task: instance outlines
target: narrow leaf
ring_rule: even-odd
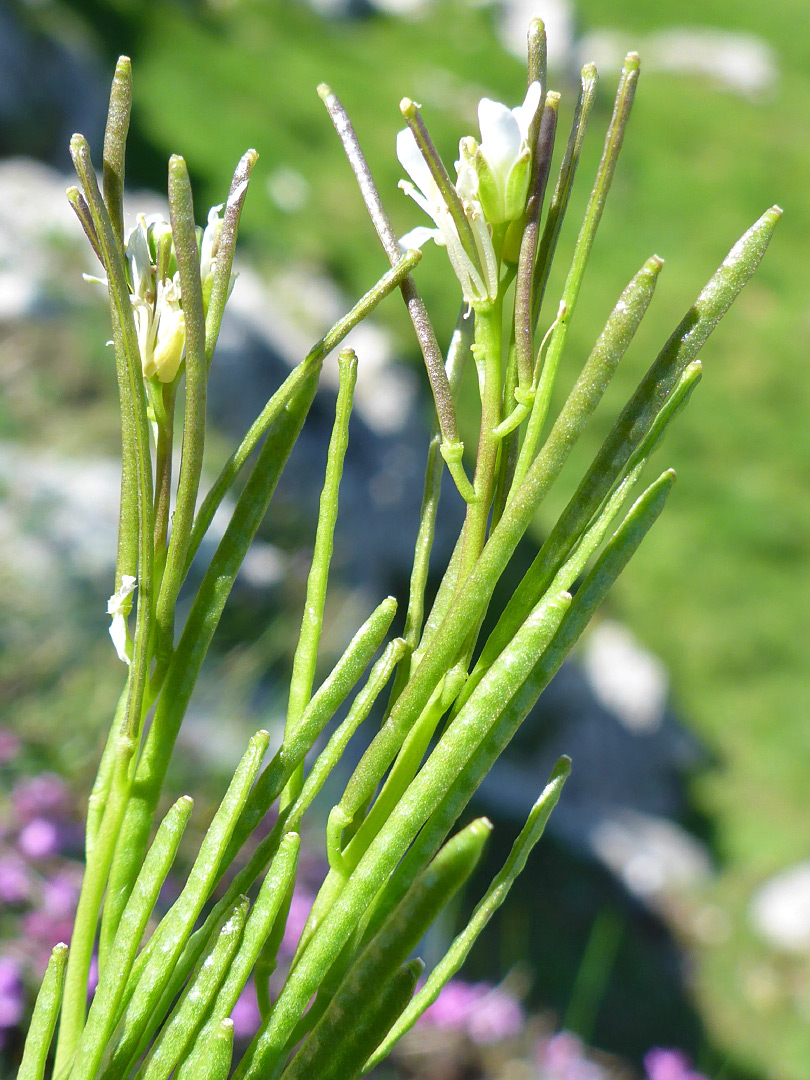
[[[161,823],[122,915],[105,965],[101,968],[99,981],[70,1075],[78,1080],[95,1076],[106,1046],[114,1028],[119,1008],[138,948],[162,886],[171,867],[193,806],[193,800],[184,795],[169,811]]]
[[[113,1080],[124,1075],[163,1017],[154,1015],[154,1011],[197,919],[218,878],[222,858],[260,766],[269,740],[268,732],[260,731],[253,736],[209,828],[181,895],[164,918],[155,933],[150,954],[133,988],[123,1022],[121,1035],[113,1052],[107,1080]]]
[[[36,1000],[33,1013],[26,1037],[21,1065],[17,1074],[17,1080],[44,1080],[48,1055],[61,1006],[68,949],[67,944],[59,943],[53,948]]]
[[[351,1040],[351,1025],[346,1023],[346,1017],[360,1015],[364,1009],[373,1010],[386,983],[406,959],[442,908],[467,879],[478,861],[492,827],[486,819],[479,819],[451,839],[416,881],[395,910],[346,973],[329,1005],[284,1075],[285,1080],[297,1080],[318,1075],[325,1061],[344,1050],[345,1040]],[[263,1076],[273,1069],[285,1045],[286,1035],[282,1041],[285,1010],[293,1010],[301,1016],[309,1000],[290,1001],[280,998],[267,1025],[260,1031],[236,1073],[239,1080]]]
[[[432,971],[425,984],[410,1003],[380,1046],[364,1065],[363,1072],[368,1072],[386,1057],[395,1043],[409,1030],[428,1007],[435,1002],[444,986],[461,968],[473,945],[493,915],[505,900],[514,881],[524,868],[529,855],[542,835],[551,812],[557,803],[570,770],[570,759],[563,757],[557,763],[545,788],[534,805],[524,826],[516,840],[504,865],[475,909],[465,929],[456,937],[445,955]]]
[[[186,1053],[203,1024],[207,1013],[228,973],[233,958],[240,945],[249,907],[248,898],[242,897],[235,905],[217,937],[213,947],[202,958],[167,1022],[161,1030],[137,1076],[137,1080],[167,1080],[180,1060]]]

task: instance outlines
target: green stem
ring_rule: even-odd
[[[101,822],[109,794],[118,740],[125,716],[128,697],[128,682],[119,696],[111,727],[108,733],[98,770],[88,801],[85,835],[85,854],[88,861],[92,858],[92,851]]]
[[[112,1034],[117,1014],[138,948],[162,886],[170,870],[193,806],[191,798],[185,795],[171,808],[158,829],[124,912],[113,943],[103,963],[99,962],[100,976],[87,1021],[72,1065],[71,1076],[78,1080],[96,1076],[105,1049]]]
[[[86,140],[79,134],[71,139],[71,152],[99,242],[107,272],[119,383],[125,393],[122,410],[124,428],[128,425],[133,435],[137,484],[138,596],[134,649],[130,669],[126,709],[118,739],[107,807],[88,860],[68,958],[62,1014],[54,1070],[57,1077],[65,1071],[78,1043],[85,1017],[88,972],[101,904],[118,830],[125,810],[132,778],[130,769],[140,738],[152,632],[153,502],[152,476],[146,401],[139,350],[125,269],[107,209],[102,199]],[[128,529],[135,528],[130,511],[125,514]],[[133,544],[130,537],[124,547],[131,552]]]
[[[185,404],[181,461],[175,508],[165,567],[156,604],[156,667],[164,669],[173,646],[176,601],[185,575],[188,548],[194,517],[203,463],[205,436],[208,366],[206,356],[205,314],[200,275],[200,257],[195,226],[192,194],[186,163],[177,155],[172,155],[169,164],[169,202],[173,241],[177,260],[186,330],[185,366]]]
[[[200,670],[240,566],[266,511],[283,467],[298,435],[315,393],[319,367],[315,367],[295,398],[289,403],[268,435],[222,539],[200,586],[168,670],[138,764],[131,798],[111,874],[108,904],[111,919],[116,924],[131,889],[135,874],[142,861],[152,821],[177,735]]]
[[[270,834],[261,840],[248,862],[233,878],[224,896],[210,912],[203,926],[192,936],[175,968],[171,992],[172,999],[196,962],[223,914],[239,895],[248,891],[268,866],[275,866],[274,859],[289,831],[298,829],[303,817],[341,757],[349,740],[360,723],[366,718],[378,695],[382,691],[402,653],[403,645],[401,639],[394,639],[374,666],[364,687],[354,701],[347,717],[334,733],[314,764],[295,803],[280,815]],[[308,748],[303,744],[270,787],[267,798],[257,798],[255,791],[234,832],[230,847],[222,861],[222,867],[230,866],[235,853],[263,814],[263,810],[280,792],[293,767]],[[350,689],[335,689],[341,683],[353,684],[366,664],[368,653],[364,650],[357,664],[354,650],[349,650],[348,662],[341,671],[336,670],[326,683],[332,682],[332,707],[323,711],[331,716]],[[378,622],[383,617],[384,626],[376,639],[378,645],[393,617],[394,607],[390,601],[382,612],[378,611],[368,622]],[[361,636],[364,644],[368,644],[367,633]]]
[[[21,1064],[17,1076],[17,1080],[44,1080],[48,1056],[53,1036],[59,1016],[63,993],[63,987],[68,948],[66,944],[60,942],[53,949],[36,1001],[26,1037]]]
[[[503,513],[514,473],[519,447],[518,425],[504,433],[504,426],[510,423],[511,417],[507,414],[511,405],[515,400],[515,392],[518,388],[517,356],[515,344],[515,330],[513,325],[510,334],[502,398],[502,414],[508,417],[497,426],[495,434],[499,442],[498,457],[492,514],[491,529],[496,526]]]
[[[388,878],[423,825],[496,722],[500,712],[517,692],[555,631],[561,615],[570,602],[570,597],[561,597],[539,607],[523,629],[510,655],[494,666],[467,707],[447,729],[431,755],[359,863],[327,919],[318,927],[297,965],[292,970],[274,1008],[270,1021],[258,1033],[250,1068],[243,1080],[266,1076],[266,1067],[293,1031],[303,1005],[307,1003],[367,911],[382,882]]]
[[[136,749],[134,740],[122,731],[119,738],[108,800],[93,848],[93,858],[86,866],[74,921],[67,967],[56,1060],[54,1066],[54,1077],[58,1080],[67,1075],[85,1023],[89,971],[99,915],[115,850],[131,787],[131,767]]]
[[[160,407],[154,409],[157,423],[157,436],[155,466],[155,503],[154,518],[155,576],[158,587],[165,564],[171,497],[172,463],[176,385],[172,384],[158,384],[155,388],[156,403]]]
[[[488,773],[550,681],[650,528],[660,515],[674,480],[673,473],[665,473],[637,501],[585,579],[569,607],[563,605],[560,611],[561,618],[551,640],[535,652],[536,661],[531,672],[513,696],[465,764],[451,779],[414,842],[375,901],[367,920],[367,933],[372,932],[407,889],[415,877],[433,856],[476,791],[483,777]],[[386,833],[394,827],[391,819],[376,843],[379,849]],[[514,655],[514,641],[507,650]]]
[[[235,833],[233,846],[229,854],[232,858],[264,816],[283,789],[293,771],[300,765],[320,734],[356,684],[386,635],[396,611],[396,601],[389,597],[376,608],[354,636],[338,663],[309,703],[297,728],[286,737],[277,753],[259,777]],[[396,639],[390,643],[378,664],[373,668],[367,685],[371,687],[384,668],[390,676],[389,662],[395,663],[401,655],[401,643]],[[354,716],[354,706],[341,729]],[[356,706],[364,695],[359,695]],[[296,801],[297,806],[304,793]]]
[[[230,1015],[255,965],[257,969],[256,974],[257,994],[260,984],[258,965],[266,945],[275,934],[283,912],[283,904],[290,897],[294,883],[300,842],[296,832],[287,832],[281,842],[246,923],[241,945],[211,1008],[205,1023],[196,1040],[197,1045],[202,1047],[221,1021]],[[177,1080],[196,1080],[201,1066],[201,1056],[193,1049],[182,1062],[177,1073]],[[282,936],[279,932],[276,949]]]
[[[389,711],[408,679],[412,666],[414,654],[420,641],[424,619],[426,589],[441,490],[442,458],[440,453],[441,433],[437,418],[434,423],[429,444],[419,525],[414,553],[403,637],[408,647],[408,655],[398,669],[389,703]],[[459,313],[449,347],[446,368],[451,395],[455,398],[469,356],[473,337],[474,321],[466,316],[466,304]]]
[[[226,304],[231,288],[231,272],[236,243],[239,220],[251,172],[258,158],[258,153],[251,148],[241,158],[233,175],[225,208],[219,240],[215,255],[212,284],[205,319],[205,344],[206,366],[210,368]]]
[[[267,748],[269,737],[266,731],[259,731],[252,737],[201,845],[182,892],[156,930],[150,943],[152,947],[145,963],[129,981],[135,984],[118,1030],[119,1034],[104,1075],[109,1080],[117,1080],[127,1074],[135,1060],[145,1051],[148,1042],[163,1019],[157,1007],[195,923],[217,881],[225,852]]]
[[[333,857],[330,861],[332,868],[345,878],[351,873],[397,804],[421,765],[428,746],[442,718],[461,686],[457,675],[454,680],[452,671],[437,689],[408,735],[372,807],[345,849],[341,851],[339,841],[332,846]],[[352,823],[340,802],[331,812],[326,835],[336,822],[338,833]],[[445,684],[450,684],[453,688],[445,693]]]
[[[285,727],[285,738],[290,736],[298,725],[311,696],[319,647],[338,509],[339,489],[348,442],[350,420],[357,374],[357,357],[352,349],[343,349],[339,356],[339,385],[333,429],[328,449],[324,482],[321,494],[313,555],[307,582],[303,619],[293,662]],[[299,792],[303,777],[299,767],[282,798],[282,804],[293,801]]]
[[[500,421],[502,388],[501,382],[502,320],[502,293],[492,305],[480,305],[475,314],[475,339],[472,349],[477,371],[481,406],[481,421],[474,479],[474,500],[468,504],[467,513],[463,529],[463,541],[459,567],[456,580],[456,589],[463,589],[468,574],[484,547],[494,491],[499,441],[494,433]]]
[[[352,1029],[345,1019],[367,1008],[373,1008],[388,980],[418,944],[437,912],[465,882],[478,862],[492,826],[486,819],[478,819],[452,838],[416,881],[374,939],[354,962],[338,988],[331,1004],[284,1075],[287,1080],[319,1076],[331,1049],[342,1056],[351,1050]],[[269,1022],[254,1040],[234,1075],[234,1080],[245,1080],[249,1077],[276,1077],[281,1071],[289,1020],[303,1013],[309,1001],[281,993]],[[344,1057],[342,1075],[353,1075]],[[330,1070],[329,1076],[341,1075]]]
[[[133,1080],[168,1080],[178,1064],[189,1052],[204,1023],[206,1015],[216,999],[242,943],[249,905],[248,898],[243,896],[236,902],[211,947],[201,959],[178,1000],[152,1044],[147,1055]]]
[[[595,237],[615,171],[633,101],[639,73],[639,59],[636,53],[629,53],[625,60],[616,96],[613,112],[596,177],[577,240],[562,296],[561,313],[553,330],[515,471],[512,490],[519,486],[537,452],[550,405],[551,397],[566,339],[569,325],[577,302]]]
[[[561,470],[581,433],[601,400],[651,301],[663,262],[656,256],[651,256],[623,291],[555,422],[543,449],[532,467],[532,473],[545,472],[545,491],[549,489]],[[597,508],[593,505],[586,517],[576,519],[576,532],[569,522],[564,526],[557,524],[521,583],[512,596],[484,648],[462,697],[470,694],[485,669],[505,646],[549,584],[560,563],[567,555]]]

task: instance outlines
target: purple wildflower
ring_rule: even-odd
[[[21,903],[29,898],[31,894],[31,880],[28,868],[25,862],[19,855],[10,854],[0,858],[0,900],[5,904],[12,905]]]
[[[295,888],[293,893],[288,916],[280,948],[281,954],[290,957],[294,954],[314,901],[314,895],[307,890],[302,888]]]
[[[14,1027],[19,1023],[22,1017],[24,1004],[23,999],[23,988],[20,969],[16,961],[9,957],[0,957],[0,1032],[6,1029]]]
[[[35,967],[44,972],[53,947],[60,942],[69,942],[74,920],[69,916],[56,918],[39,909],[25,914],[21,921],[22,929],[31,951],[32,961]]]
[[[653,1048],[645,1055],[644,1064],[647,1074],[647,1080],[706,1080],[705,1076],[692,1069],[689,1058],[680,1050],[664,1048]]]
[[[49,858],[59,853],[61,847],[59,829],[53,822],[41,817],[36,817],[23,827],[17,839],[17,846],[24,855],[33,860]]]
[[[72,873],[64,869],[44,884],[42,894],[42,908],[49,915],[55,918],[62,918],[73,915],[79,896],[81,880],[80,873]]]
[[[67,812],[69,805],[69,796],[64,782],[57,774],[45,772],[17,783],[12,792],[12,799],[17,817],[21,824],[30,822],[37,818],[43,817],[60,819]]]
[[[487,989],[486,984],[471,984],[454,978],[444,986],[435,1002],[422,1014],[421,1021],[442,1029],[453,1030],[464,1030],[468,1016]]]
[[[561,1031],[549,1039],[540,1043],[537,1052],[537,1062],[540,1067],[542,1080],[605,1080],[605,1073],[598,1065],[585,1056],[585,1049],[580,1039],[571,1032]]]
[[[443,1029],[463,1032],[475,1043],[483,1045],[513,1037],[519,1033],[524,1020],[523,1011],[518,1001],[501,987],[494,987],[486,983],[469,984],[461,980],[451,980],[443,989],[438,998],[423,1014],[421,1021]]]

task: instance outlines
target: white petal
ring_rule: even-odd
[[[526,96],[522,105],[515,108],[512,112],[518,124],[522,141],[526,141],[528,137],[528,131],[540,104],[542,88],[540,82],[534,81],[528,88]]]
[[[498,290],[498,266],[490,233],[480,208],[468,215],[476,243],[476,247],[486,279],[484,293],[491,301],[496,298]]]
[[[131,230],[126,243],[126,256],[130,264],[133,290],[134,294],[139,297],[144,297],[148,285],[151,266],[151,259],[149,253],[145,219],[143,215],[139,215],[137,225]]]
[[[471,200],[477,197],[479,184],[478,175],[472,163],[471,154],[464,152],[463,147],[466,139],[461,139],[459,146],[459,159],[455,164],[457,175],[456,189],[462,200]]]
[[[398,185],[409,197],[413,199],[422,210],[430,217],[436,220],[437,209],[435,205],[428,200],[415,186],[408,181],[400,180]]]
[[[502,183],[520,150],[521,134],[517,119],[505,105],[483,97],[479,104],[479,122],[481,133],[481,149],[494,173]]]
[[[136,580],[134,576],[122,574],[121,583],[118,590],[110,597],[107,607],[107,612],[112,618],[109,632],[119,659],[128,664],[130,663],[130,645],[127,627],[126,618],[132,602],[126,603],[136,587]]]
[[[143,220],[144,226],[147,231],[156,226],[161,226],[161,231],[168,230],[170,233],[171,229],[169,221],[160,212],[147,215],[137,215]]]
[[[442,230],[451,264],[461,285],[463,298],[469,303],[486,298],[487,294],[487,289],[472,261],[461,243],[454,223],[448,213]]]
[[[398,160],[416,185],[428,197],[431,193],[432,189],[435,185],[428,166],[419,149],[414,135],[410,128],[406,128],[398,133],[396,143]]]
[[[419,226],[411,230],[399,239],[399,244],[403,251],[417,249],[421,250],[422,245],[432,239],[441,246],[444,243],[440,230],[423,226]]]
[[[118,657],[122,661],[128,665],[131,663],[128,653],[129,646],[126,622],[123,615],[115,615],[112,620],[109,630],[110,635]]]
[[[120,587],[110,598],[107,605],[107,613],[113,616],[121,612],[123,602],[133,593],[136,586],[136,578],[131,575],[122,575]]]

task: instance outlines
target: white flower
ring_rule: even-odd
[[[131,287],[130,299],[132,306],[144,378],[156,378],[162,383],[174,382],[182,362],[186,336],[186,325],[170,223],[158,214],[147,216],[138,214],[135,225],[126,236],[125,252]],[[204,305],[206,312],[210,298],[222,225],[221,213],[224,203],[209,210],[206,229],[196,229],[200,254],[200,273]],[[89,281],[107,284],[104,279],[82,275]],[[230,285],[232,289],[236,275],[231,274]]]
[[[200,251],[200,271],[204,294],[206,282],[212,274],[215,266],[216,256],[223,223],[219,213],[223,210],[224,204],[219,204],[209,209],[206,228],[203,230],[199,245]]]
[[[129,575],[122,575],[120,587],[110,598],[107,605],[107,612],[112,618],[109,632],[119,659],[129,665],[131,661],[132,642],[129,636],[127,625],[127,618],[132,608],[132,594],[136,586],[136,577]]]
[[[473,193],[480,203],[487,221],[492,225],[515,220],[522,214],[526,201],[531,165],[531,149],[528,142],[530,128],[540,105],[541,85],[534,81],[529,87],[523,104],[511,110],[501,103],[484,98],[480,101],[478,111],[481,142],[477,145],[471,140],[462,140],[460,147],[460,160],[457,164],[460,186]]]
[[[130,297],[133,307],[143,374],[146,379],[156,377],[161,383],[174,382],[181,363],[185,344],[185,317],[182,310],[179,280],[179,275],[168,276],[171,259],[171,231],[169,223],[157,215],[147,218],[141,214],[126,240],[126,255],[129,265],[133,291]],[[166,275],[159,277],[159,269]]]
[[[218,204],[210,209],[207,218],[207,224],[204,230],[198,228],[198,241],[200,253],[200,271],[204,308],[207,314],[213,286],[213,276],[216,265],[223,225],[223,220],[220,215],[226,204]],[[244,181],[242,185],[238,186],[228,200],[229,205],[241,196],[248,181]],[[238,274],[232,272],[229,279],[228,292],[229,297]]]
[[[447,248],[449,258],[461,285],[463,297],[469,304],[494,300],[498,289],[498,268],[491,237],[479,203],[474,199],[468,199],[465,192],[459,191],[465,215],[471,227],[478,258],[478,266],[462,246],[456,225],[421,153],[411,130],[406,128],[397,135],[397,157],[413,182],[401,181],[399,185],[435,222],[435,228],[421,227],[412,230],[399,240],[403,249],[418,248],[429,239]]]

